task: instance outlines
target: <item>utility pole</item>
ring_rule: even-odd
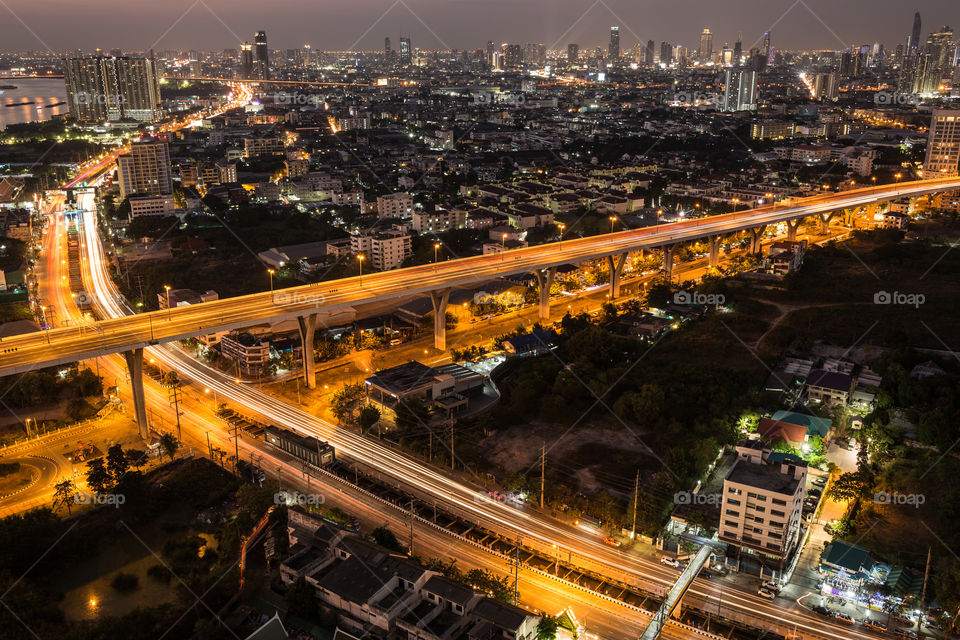
[[[170,387],[168,394],[168,401],[174,406],[175,411],[178,435],[178,440],[182,442],[180,415],[179,403],[180,403],[182,396],[181,384],[178,379],[174,379],[174,380]]]
[[[542,443],[541,466],[541,480],[540,503],[540,507],[542,511],[544,507],[545,478],[545,443],[546,442]]]
[[[455,459],[454,438],[453,421],[451,415],[450,424],[450,443],[451,455],[450,466],[451,470],[455,470]]]
[[[514,567],[514,605],[519,607],[519,593],[518,589],[519,575],[519,540],[515,542]]]
[[[410,519],[409,542],[409,554],[411,557],[414,553],[414,521],[415,517],[414,512],[414,502],[412,498],[410,501]]]
[[[928,545],[928,552],[921,595],[920,599],[921,611],[925,610],[926,601],[925,597],[929,574],[931,555],[931,549]],[[922,616],[925,616],[925,613],[921,613]],[[921,618],[922,623],[923,618]]]
[[[635,539],[636,529],[636,525],[638,506],[639,478],[639,468],[636,473],[635,488],[634,500],[633,509],[633,522],[631,532],[631,539]]]

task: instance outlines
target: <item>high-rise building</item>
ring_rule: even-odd
[[[769,31],[765,32],[763,40],[763,52],[768,64],[771,64],[773,61],[773,48],[771,44],[771,35]]]
[[[579,45],[571,43],[572,44],[568,44],[567,51],[567,58],[568,64],[573,64],[577,62],[579,58]]]
[[[654,61],[655,42],[652,40],[648,40],[646,44],[645,51],[644,59],[643,61],[645,64],[652,65]]]
[[[384,44],[384,53],[388,58],[392,53],[392,46],[390,37],[385,37]]]
[[[612,26],[610,29],[610,36],[608,48],[608,54],[611,59],[619,59],[620,55],[620,30],[619,26]]]
[[[173,193],[168,145],[163,142],[148,140],[131,143],[129,152],[119,156],[117,160],[119,185],[121,197],[126,198],[130,196],[165,196]]]
[[[525,43],[523,51],[523,59],[525,63],[533,65],[541,65],[545,63],[546,59],[546,46],[540,43]]]
[[[251,43],[247,42],[242,42],[240,48],[240,66],[239,77],[242,79],[252,79],[254,70],[253,57],[253,47]]]
[[[729,112],[752,110],[757,110],[756,87],[756,72],[752,70],[727,68],[725,76],[725,85],[723,105],[722,111]]]
[[[912,30],[907,42],[907,50],[916,52],[920,46],[921,28],[922,24],[920,12],[916,12],[914,18]]]
[[[738,34],[738,38],[735,43],[733,51],[733,62],[734,66],[738,66],[742,64],[743,51],[742,42],[742,36]]]
[[[256,76],[260,79],[270,79],[269,57],[269,53],[265,31],[258,31],[255,35],[254,42],[255,64]]]
[[[834,101],[838,100],[839,96],[838,89],[838,74],[835,72],[818,73],[815,78],[813,93],[813,97],[819,99]]]
[[[928,136],[928,142],[922,177],[927,178],[957,176],[960,169],[960,110],[935,109],[932,115]]]
[[[698,51],[698,56],[701,62],[708,62],[712,59],[713,49],[713,45],[712,34],[709,28],[704,28],[700,40],[700,47]]]
[[[408,66],[412,65],[412,49],[411,38],[407,36],[401,36],[400,41],[400,64],[403,66]]]
[[[523,62],[523,53],[521,45],[517,44],[504,43],[501,47],[501,51],[503,55],[503,64],[506,69],[520,67]]]
[[[665,42],[661,42],[660,49],[660,60],[661,64],[666,65],[670,65],[673,60],[673,47],[671,43],[663,41]]]
[[[63,63],[65,85],[70,113],[77,121],[88,122],[128,119],[149,122],[157,121],[162,115],[159,84],[160,71],[157,62],[149,58],[109,57],[67,58]]]

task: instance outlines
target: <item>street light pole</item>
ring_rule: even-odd
[[[437,264],[438,262],[438,251],[442,244],[438,243],[434,243],[434,263]]]
[[[269,275],[270,281],[270,289],[272,295],[274,290],[273,280],[273,276],[275,272],[274,269],[270,268],[267,271]]]
[[[171,319],[170,293],[171,287],[168,285],[163,285],[166,292],[166,300],[168,315],[168,321],[172,320]]]
[[[358,254],[357,258],[359,263],[359,284],[362,289],[362,267],[363,261],[365,257],[363,254]]]

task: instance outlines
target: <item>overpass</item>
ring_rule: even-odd
[[[886,201],[960,189],[960,177],[948,177],[818,195],[787,204],[775,204],[744,211],[584,238],[564,239],[553,243],[484,255],[253,294],[188,306],[103,320],[95,328],[63,328],[9,338],[0,343],[0,375],[8,375],[115,353],[125,353],[137,399],[143,398],[135,389],[142,386],[142,349],[151,345],[187,339],[222,331],[241,329],[271,321],[297,320],[303,344],[310,344],[324,317],[355,305],[397,300],[414,295],[429,294],[433,302],[435,347],[442,350],[446,345],[444,320],[450,292],[455,287],[469,287],[506,275],[532,273],[538,280],[540,319],[549,320],[549,292],[558,266],[606,258],[611,269],[610,298],[619,295],[620,279],[629,252],[662,248],[666,278],[671,276],[674,248],[684,243],[708,239],[710,266],[718,265],[721,239],[744,231],[750,235],[752,253],[760,252],[763,232],[770,225],[786,223],[792,239],[803,218],[817,217],[824,226],[837,212],[869,208]],[[307,387],[315,387],[315,365],[313,349],[304,349],[304,374]],[[144,402],[137,401],[136,411],[140,425],[146,425]]]
[[[263,85],[292,86],[325,87],[367,87],[374,86],[369,83],[355,83],[320,81],[285,80],[267,79],[251,79],[229,78],[207,77],[189,77],[165,76],[163,80],[175,81],[219,82],[226,84]]]

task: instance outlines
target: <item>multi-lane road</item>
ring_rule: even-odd
[[[960,189],[960,178],[954,177],[865,188],[807,198],[795,204],[767,206],[746,211],[585,238],[572,239],[490,255],[469,257],[445,262],[248,295],[162,311],[107,319],[99,322],[97,332],[62,329],[8,338],[0,349],[0,376],[161,343],[185,339],[218,331],[242,328],[272,320],[291,319],[313,313],[330,313],[359,304],[381,302],[452,287],[474,285],[502,276],[595,259],[641,249],[661,247],[751,229],[848,208],[861,207],[892,199]]]

